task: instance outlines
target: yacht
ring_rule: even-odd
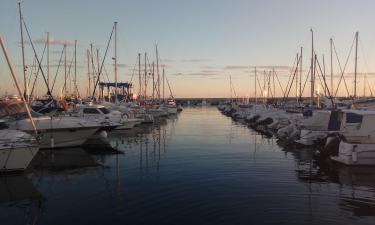
[[[50,148],[59,148],[81,146],[87,139],[98,131],[101,126],[100,124],[94,121],[85,120],[80,118],[63,116],[48,116],[33,112],[32,113],[33,119],[40,138],[39,143],[41,149]],[[31,134],[35,132],[30,119],[27,115],[25,107],[23,103],[19,101],[8,101],[6,102],[2,102],[0,106],[1,109],[0,116],[4,118],[10,128],[20,130]]]
[[[134,118],[130,118],[129,114],[123,113],[119,111],[113,110],[111,110],[101,105],[91,104],[89,105],[77,105],[76,111],[76,115],[77,115],[89,121],[94,121],[98,122],[102,124],[114,125],[118,124],[119,125],[114,128],[118,130],[125,129],[131,129],[137,125],[141,124],[143,120],[141,119]]]
[[[351,110],[351,111],[344,113],[344,115],[340,141],[339,143],[337,155],[330,156],[332,160],[346,165],[360,165],[375,166],[375,126],[374,128],[375,120],[375,111],[371,111]]]

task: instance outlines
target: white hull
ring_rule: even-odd
[[[137,125],[141,124],[143,120],[141,119],[126,119],[121,122],[122,125],[118,127],[114,128],[117,130],[131,129]]]
[[[175,107],[167,107],[168,114],[177,114],[177,108]]]
[[[83,145],[90,136],[94,135],[94,133],[99,129],[95,127],[93,128],[85,128],[67,129],[63,129],[49,130],[42,132],[41,136],[40,149],[56,148],[75,147]]]
[[[339,147],[339,152],[338,156],[334,156],[330,158],[337,162],[347,165],[362,165],[374,166],[375,164],[375,144],[363,144],[349,143],[342,141],[341,140]]]
[[[35,146],[27,145],[21,145],[17,146],[17,143],[15,147],[5,148],[0,149],[0,172],[2,173],[21,172],[25,170],[29,165],[32,160],[37,153],[39,149],[39,147],[34,145]]]

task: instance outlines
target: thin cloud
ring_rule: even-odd
[[[199,58],[195,59],[164,59],[161,61],[166,62],[184,63],[198,63],[212,61],[209,59],[202,58]]]
[[[280,70],[291,70],[293,67],[285,65],[274,65],[256,66],[238,65],[229,65],[224,68],[226,70],[240,70],[252,68],[256,68],[255,67],[260,70],[267,69],[267,70],[271,69]]]
[[[61,45],[74,46],[75,42],[74,40],[60,39],[50,38],[49,40],[49,44],[52,45]],[[33,40],[33,43],[36,44],[43,44],[43,45],[47,43],[47,39],[46,38],[43,38],[39,39]],[[29,41],[25,41],[25,44],[30,44],[30,42]]]

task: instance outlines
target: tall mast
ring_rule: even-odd
[[[49,52],[50,54],[50,34],[51,33],[47,32],[47,83],[49,87],[50,85],[50,57]]]
[[[24,85],[24,96],[26,97],[26,101],[28,101],[27,92],[27,84],[26,73],[25,56],[23,32],[23,17],[22,12],[21,1],[18,2],[19,10],[19,19],[20,27],[21,43],[22,61],[23,67]]]
[[[88,95],[92,94],[91,93],[91,82],[90,67],[90,53],[88,49],[87,50],[87,63],[88,79]]]
[[[76,78],[77,80],[77,70],[76,72],[77,66],[77,57],[76,52],[77,48],[76,50],[77,46],[77,40],[75,40],[74,53],[74,88],[75,96],[77,99],[78,93],[77,82]]]
[[[297,103],[299,102],[298,97],[299,93],[298,95],[298,78],[299,80],[298,76],[299,74],[297,73],[299,65],[298,63],[296,66],[296,74],[295,72],[296,76],[296,80],[295,83],[296,81],[295,87],[296,95],[296,99]],[[299,53],[297,53],[297,61],[299,64],[299,60],[300,58]]]
[[[114,58],[115,64],[115,69],[114,67],[115,73],[115,103],[119,102],[118,101],[117,91],[117,87],[118,83],[117,85],[118,74],[117,63],[118,61],[117,56],[118,58],[117,53],[117,22],[118,21],[114,22],[115,38],[115,60]],[[99,71],[99,68],[98,69]]]
[[[301,58],[299,66],[299,95],[298,97],[300,101],[302,97],[302,50],[303,50],[301,46],[301,52],[300,56]]]
[[[230,84],[230,97],[232,103],[232,86],[231,75],[229,76]]]
[[[163,97],[162,95],[163,99],[163,102],[165,102],[165,79],[164,68],[164,64],[163,66],[162,75],[163,83],[162,81],[162,85]]]
[[[311,64],[311,94],[310,98],[311,96],[310,103],[312,105],[314,105],[314,81],[315,77],[314,60],[314,40],[313,31],[311,28],[310,32],[311,30],[312,42],[312,47]]]
[[[357,96],[357,58],[358,42],[358,33],[357,31],[355,37],[356,41],[355,56],[355,64],[354,79],[354,98],[358,97]]]
[[[142,93],[142,84],[141,69],[141,53],[138,53],[138,60],[139,70],[138,68],[139,76],[139,99],[141,99]]]
[[[67,51],[66,44],[64,44],[65,48],[64,57],[65,58],[64,61],[64,79],[65,77],[64,84],[64,96],[66,99],[67,89]]]
[[[333,40],[334,39],[330,38],[330,83],[331,89],[330,94],[331,92],[333,96],[333,52],[332,50]]]
[[[257,96],[257,71],[256,67],[254,68],[255,72],[255,78],[254,82],[255,88],[255,103],[257,104],[258,99]]]
[[[152,78],[153,82],[152,91],[152,99],[154,102],[155,98],[155,84],[154,69],[154,62],[152,62]]]
[[[158,88],[158,98],[160,104],[160,81],[159,66],[159,61],[158,52],[158,48],[156,44],[156,66],[157,72]]]
[[[145,51],[144,60],[144,97],[146,101],[147,95],[147,86],[146,88],[147,84],[147,54]]]

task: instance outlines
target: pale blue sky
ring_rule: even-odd
[[[334,0],[330,1],[274,0],[251,1],[247,0],[141,0],[134,1],[58,0],[24,0],[24,17],[28,24],[33,39],[45,38],[46,32],[50,32],[52,37],[59,40],[78,40],[79,44],[78,52],[79,62],[82,67],[79,71],[79,85],[82,90],[87,86],[85,60],[86,50],[92,42],[103,52],[114,21],[118,21],[119,35],[119,63],[128,64],[129,68],[120,67],[119,80],[129,81],[138,52],[148,52],[154,58],[154,44],[158,43],[161,58],[168,66],[166,71],[176,97],[225,97],[229,95],[229,75],[231,75],[238,95],[254,95],[253,80],[249,72],[253,66],[292,66],[296,53],[302,45],[305,49],[304,65],[308,67],[310,52],[310,27],[314,28],[316,51],[319,55],[325,54],[328,66],[329,38],[334,37],[337,49],[343,62],[350,47],[356,31],[360,32],[359,72],[370,72],[375,71],[373,66],[375,45],[375,2],[370,0]],[[19,30],[17,0],[1,0],[0,5],[0,33],[5,39],[15,64],[20,65]],[[0,74],[8,81],[0,83],[0,93],[11,89],[9,83],[8,69],[1,55],[0,62]],[[32,64],[32,50],[27,46],[27,63]],[[51,64],[55,64],[59,57],[59,53],[51,53]],[[279,71],[283,85],[287,82],[286,71]],[[54,45],[50,51],[61,51],[61,45]],[[347,72],[352,72],[353,63],[351,59]],[[107,71],[114,71],[107,60]],[[41,52],[43,45],[38,44],[37,49]],[[63,76],[59,76],[59,83],[61,86]],[[113,57],[113,48],[109,54]],[[56,68],[51,68],[53,75]],[[359,86],[364,83],[360,79]],[[305,93],[310,93],[306,88]]]

